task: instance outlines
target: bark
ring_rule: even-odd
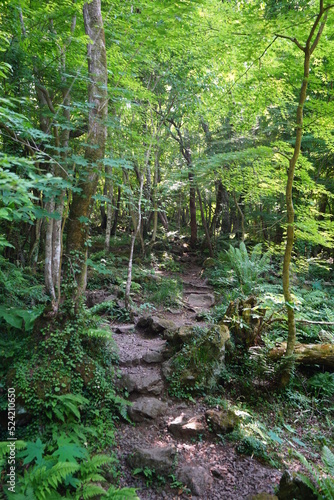
[[[286,367],[283,371],[280,383],[283,388],[289,383],[293,368],[293,357],[296,341],[296,327],[293,300],[290,287],[290,268],[294,237],[294,227],[295,215],[293,203],[293,184],[295,169],[300,152],[303,132],[303,109],[307,94],[310,66],[310,58],[320,39],[326,20],[326,15],[323,6],[323,1],[321,0],[319,13],[312,27],[304,48],[295,38],[293,41],[304,53],[304,66],[303,79],[300,92],[296,116],[296,137],[293,155],[289,161],[288,177],[287,181],[286,190],[287,228],[287,234],[285,251],[283,265],[283,288],[284,298],[287,310],[288,320],[288,334],[286,350]],[[318,28],[318,32],[312,44],[313,36]],[[324,15],[324,21],[320,23]]]
[[[299,364],[312,365],[322,365],[332,369],[334,368],[334,344],[295,344],[294,349],[294,356],[295,362]],[[270,350],[269,357],[274,361],[281,359],[285,355],[287,348],[287,343],[283,342],[278,346]]]
[[[112,167],[107,166],[106,169],[105,193],[108,198],[107,211],[106,217],[105,238],[105,251],[108,252],[110,251],[110,245],[111,229],[112,221],[113,205],[112,207],[113,201],[113,185],[111,177],[112,175]]]
[[[241,240],[244,241],[245,241],[245,231],[244,216],[243,212],[241,209],[240,204],[237,200],[235,193],[233,191],[233,198],[240,217],[241,225]]]
[[[47,293],[51,298],[53,304],[56,299],[55,289],[53,280],[52,271],[52,244],[53,226],[54,220],[51,216],[47,218],[46,227],[45,254],[45,267],[44,271],[45,283]],[[54,213],[55,204],[54,201],[54,197],[47,204],[46,208],[49,213],[52,214]]]
[[[214,236],[216,231],[217,225],[219,221],[222,212],[223,196],[223,185],[222,183],[219,179],[216,184],[217,188],[216,199],[216,204],[214,213],[211,224],[210,230],[210,234]]]
[[[191,231],[190,244],[193,248],[196,245],[197,241],[197,232],[196,209],[196,189],[194,185],[194,176],[192,172],[188,172],[189,186],[189,199],[190,221],[190,227]]]
[[[203,205],[201,195],[199,190],[197,187],[197,192],[200,209],[202,221],[202,224],[204,229],[210,257],[214,257],[211,241],[209,232],[204,213],[203,209]]]
[[[130,296],[132,277],[132,269],[134,249],[136,238],[140,230],[141,224],[142,215],[141,210],[141,205],[143,189],[143,175],[140,181],[140,190],[138,204],[138,219],[137,224],[134,228],[134,232],[131,239],[130,256],[129,255],[128,273],[125,294],[125,307],[129,310],[130,304]]]
[[[89,109],[87,145],[85,152],[85,158],[88,164],[88,171],[85,176],[81,176],[78,185],[80,192],[74,192],[70,209],[68,225],[67,254],[70,269],[77,286],[73,297],[76,303],[85,290],[87,269],[86,262],[87,257],[88,223],[91,212],[91,200],[96,191],[98,180],[97,170],[102,168],[102,161],[104,157],[107,128],[105,122],[107,115],[108,104],[107,93],[107,70],[105,40],[100,0],[94,0],[90,3],[84,3],[83,10],[85,32],[91,40],[87,47],[88,67],[90,82],[88,93]]]
[[[121,199],[121,186],[118,186],[118,192],[117,199],[117,203],[115,212],[113,225],[111,229],[111,236],[113,236],[116,234],[118,219],[120,207]]]

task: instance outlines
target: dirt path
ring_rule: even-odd
[[[180,276],[183,282],[183,307],[178,311],[159,309],[154,314],[153,323],[148,327],[143,319],[133,328],[122,325],[113,325],[114,336],[120,352],[120,368],[122,372],[121,384],[126,387],[133,405],[129,412],[136,424],[119,423],[117,430],[117,454],[120,461],[121,475],[121,486],[137,487],[139,499],[145,500],[187,498],[198,498],[210,500],[234,500],[245,499],[257,493],[264,492],[273,493],[274,486],[278,484],[281,473],[260,463],[254,459],[237,455],[232,444],[219,438],[208,430],[204,416],[207,407],[200,398],[194,403],[169,398],[161,367],[166,358],[166,342],[162,337],[164,321],[172,321],[178,326],[199,324],[195,317],[197,311],[209,309],[214,296],[213,292],[201,275],[201,268],[193,264],[188,266]],[[133,476],[132,472],[133,468],[143,468],[146,458],[157,475],[171,475],[166,483],[160,485],[155,481],[150,485],[150,477]],[[186,430],[178,430],[174,420],[178,418],[186,422],[193,418]],[[171,488],[171,481],[178,478],[188,488],[188,492],[182,491],[179,483],[174,482],[175,488]],[[175,425],[169,426],[173,420]]]

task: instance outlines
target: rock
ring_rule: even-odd
[[[173,369],[173,357],[162,364],[162,373],[165,378],[166,379],[170,379],[168,378],[172,375]]]
[[[206,259],[205,260],[203,263],[203,268],[205,269],[212,268],[216,266],[216,260],[210,257]]]
[[[279,489],[277,494],[278,500],[315,500],[319,497],[314,494],[310,487],[308,486],[297,477],[289,472],[290,471],[285,471],[282,476],[279,485]]]
[[[156,395],[160,395],[163,390],[164,386],[163,382],[160,375],[157,371],[150,370],[146,370],[141,367],[137,369],[130,370],[122,377],[121,382],[122,387],[127,389],[129,393],[136,392],[143,394],[150,393]]]
[[[129,324],[131,325],[120,325],[116,327],[115,328],[115,333],[124,334],[129,333],[133,333],[135,326],[134,324]]]
[[[179,347],[188,342],[194,335],[194,331],[192,326],[182,326],[178,329],[167,330],[162,334],[163,338],[167,340],[170,346]]]
[[[143,316],[138,319],[136,326],[143,329],[148,328],[150,324],[150,317]]]
[[[108,294],[109,293],[104,290],[94,290],[90,291],[86,291],[86,303],[88,308],[90,308],[94,306],[103,302],[108,301],[116,300],[117,296]]]
[[[233,431],[240,421],[239,416],[232,410],[223,410],[219,411],[215,410],[207,410],[205,415],[208,425],[212,427],[213,431],[217,433],[226,434]]]
[[[191,342],[186,343],[177,354],[176,354],[167,362],[163,364],[162,371],[167,380],[173,379],[170,383],[190,388],[191,387],[195,391],[207,390],[213,387],[216,383],[225,360],[225,344],[230,335],[227,326],[222,327],[218,325],[206,331],[201,329],[200,333],[194,333]]]
[[[262,492],[260,493],[248,496],[247,499],[248,500],[278,500],[278,497],[275,495],[270,493],[264,492]]]
[[[143,469],[146,467],[150,469],[155,471],[155,473],[161,474],[166,476],[172,472],[174,465],[176,455],[177,451],[175,446],[165,446],[164,447],[146,448],[136,448],[132,454],[128,456],[127,460],[130,467],[135,468],[139,468]]]
[[[196,308],[201,309],[206,309],[211,307],[214,305],[215,301],[214,295],[209,293],[200,294],[196,294],[192,293],[188,296],[188,302],[189,306],[196,309]]]
[[[154,419],[166,412],[168,405],[157,399],[152,397],[143,397],[136,400],[130,408],[129,406],[128,412],[131,419],[136,422],[140,422],[146,419]]]
[[[192,494],[201,498],[207,498],[207,495],[205,495],[206,490],[213,484],[213,480],[209,472],[204,468],[200,466],[182,466],[177,475],[178,480],[184,484],[191,490]]]
[[[172,330],[177,330],[177,326],[173,321],[162,318],[156,316],[152,316],[151,320],[152,320],[150,327],[150,330],[154,333],[160,333],[166,331],[164,330],[174,331]]]
[[[163,347],[158,347],[154,349],[148,349],[143,355],[142,360],[146,362],[147,363],[160,363],[164,360],[164,356],[165,346],[161,346]]]
[[[168,429],[171,434],[175,437],[179,439],[187,439],[196,438],[205,432],[206,428],[205,422],[203,422],[203,416],[199,415],[189,418],[182,413],[180,416],[175,419],[168,425]]]
[[[138,319],[137,323],[137,327],[147,329],[150,333],[154,334],[158,334],[163,332],[166,330],[177,330],[177,325],[173,321],[164,319],[157,316],[145,316]]]

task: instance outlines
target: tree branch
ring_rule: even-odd
[[[298,48],[304,52],[305,52],[305,47],[303,47],[301,43],[294,37],[292,37],[284,35],[279,34],[275,34],[276,39],[277,38],[281,38],[289,40],[296,44]]]

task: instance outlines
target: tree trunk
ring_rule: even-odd
[[[88,224],[91,211],[91,200],[96,191],[98,180],[97,168],[102,168],[102,162],[104,157],[107,127],[105,123],[108,108],[107,89],[107,70],[105,40],[100,0],[94,0],[90,3],[84,3],[83,12],[85,31],[91,41],[87,46],[88,68],[90,82],[88,94],[89,107],[88,134],[86,141],[85,158],[88,164],[88,172],[79,179],[78,185],[80,192],[74,191],[69,215],[67,237],[67,257],[72,275],[76,282],[77,286],[73,294],[76,304],[86,287],[86,279],[87,269],[86,262],[87,256]]]
[[[113,225],[111,229],[111,236],[115,236],[117,228],[118,219],[120,207],[121,199],[121,186],[118,186],[117,204],[116,207],[115,212]]]
[[[334,344],[295,344],[294,349],[294,358],[296,363],[308,365],[322,365],[332,369],[334,368]],[[272,360],[276,361],[280,359],[285,355],[287,348],[287,343],[283,342],[278,346],[270,350],[269,355]]]
[[[112,167],[108,166],[106,168],[105,195],[108,199],[106,219],[105,234],[105,250],[107,254],[110,250],[110,246],[111,228],[112,223],[113,203],[113,194],[112,171]]]
[[[294,221],[295,217],[293,202],[293,184],[295,169],[300,152],[303,132],[303,109],[307,94],[307,90],[310,66],[310,58],[320,39],[326,20],[326,14],[322,23],[321,23],[315,39],[312,44],[313,36],[325,12],[323,8],[323,1],[321,0],[319,13],[312,27],[304,48],[299,44],[296,39],[293,40],[304,53],[304,69],[303,78],[296,115],[296,137],[293,155],[289,161],[288,177],[287,181],[286,190],[287,226],[287,234],[286,245],[283,264],[283,288],[284,298],[287,310],[288,320],[288,336],[285,356],[286,358],[286,365],[282,373],[280,384],[284,388],[290,381],[293,369],[293,356],[296,340],[296,328],[293,299],[290,288],[290,268],[294,237]]]
[[[209,232],[205,217],[204,210],[203,212],[203,207],[201,195],[199,190],[197,187],[197,192],[200,210],[201,214],[202,224],[205,232],[207,244],[208,245],[209,253],[210,257],[214,257],[211,241]]]

